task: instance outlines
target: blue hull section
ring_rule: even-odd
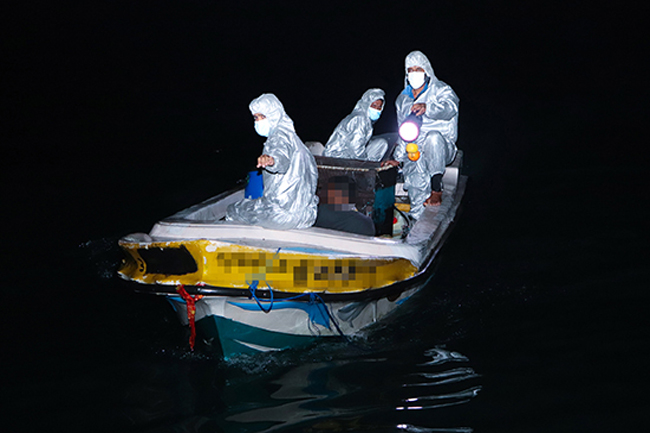
[[[209,315],[196,323],[204,331],[210,333],[209,337],[220,343],[223,356],[226,360],[240,354],[246,354],[253,355],[261,352],[282,350],[291,348],[308,346],[321,337],[288,334],[270,331],[237,322],[233,320],[213,315]]]

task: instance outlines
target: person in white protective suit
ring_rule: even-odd
[[[318,175],[315,159],[295,132],[293,122],[285,112],[284,107],[274,94],[264,94],[250,102],[249,108],[255,119],[255,129],[259,135],[267,137],[262,154],[258,159],[257,168],[263,168],[263,182],[264,188],[262,197],[255,199],[244,199],[228,206],[226,220],[233,221],[275,229],[297,229],[311,227],[316,220],[318,199],[316,192]]]
[[[421,117],[422,123],[419,136],[413,143],[406,143],[401,137],[394,152],[394,159],[383,163],[394,165],[403,164],[404,186],[408,191],[411,204],[410,215],[417,219],[422,215],[425,206],[439,206],[442,198],[442,178],[446,166],[454,160],[457,150],[456,146],[459,99],[451,87],[437,78],[427,57],[421,51],[413,51],[405,58],[405,88],[396,101],[398,126],[412,113]]]
[[[339,123],[326,144],[323,155],[330,157],[377,161],[381,160],[388,147],[388,141],[382,138],[371,138],[373,131],[373,124],[380,118],[384,103],[384,91],[380,89],[369,89],[364,93],[352,112]]]

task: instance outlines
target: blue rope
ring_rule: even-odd
[[[331,313],[329,309],[324,301],[320,295],[312,293],[310,293],[310,302],[313,302],[314,298],[315,298],[320,301],[320,302],[323,306],[328,316],[335,327],[340,336],[349,341],[348,337],[343,333],[339,326],[337,321]]]
[[[300,299],[309,296],[309,302],[312,303],[320,302],[330,320],[334,325],[339,335],[348,341],[350,341],[348,337],[341,330],[337,320],[335,319],[327,305],[320,295],[312,293],[305,293],[288,298],[284,298],[280,301],[291,301]],[[270,304],[267,310],[265,309],[256,293],[259,283],[258,279],[253,281],[249,286],[249,291],[251,292],[251,296],[256,302],[259,307],[263,312],[268,314],[273,309],[274,301],[274,295],[272,287],[265,281],[266,284],[270,292]],[[275,253],[272,259],[277,259],[281,250],[280,246]]]
[[[338,322],[333,315],[325,302],[320,295],[313,293],[306,293],[287,298],[283,298],[282,301],[291,301],[300,299],[309,296],[309,302],[312,303],[320,302],[330,320],[334,325],[339,335],[347,340],[348,338],[339,327]],[[274,303],[274,296],[272,287],[266,282],[268,288],[270,292],[270,305],[266,310],[257,296],[256,291],[259,284],[259,280],[254,280],[249,286],[249,291],[251,292],[251,296],[256,302],[259,307],[263,312],[268,314],[272,310]]]
[[[254,280],[249,286],[249,290],[253,299],[255,300],[259,307],[264,313],[268,313],[272,310],[274,302],[274,295],[271,287],[267,282],[267,287],[269,288],[270,294],[270,304],[268,309],[264,308],[255,293],[259,283],[258,280]]]

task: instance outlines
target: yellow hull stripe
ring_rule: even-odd
[[[350,256],[344,257],[322,255],[279,250],[275,251],[205,240],[171,242],[155,242],[144,244],[121,241],[120,245],[127,255],[119,272],[126,278],[146,284],[167,284],[204,285],[232,288],[248,288],[254,280],[258,280],[260,289],[265,289],[267,285],[276,291],[295,293],[322,292],[329,293],[352,293],[386,286],[413,276],[417,269],[407,259]],[[158,268],[152,272],[153,264],[148,264],[139,249],[158,249],[162,253],[166,250],[184,248],[190,253],[196,263],[196,271],[179,275],[158,273]]]

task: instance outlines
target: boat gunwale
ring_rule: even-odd
[[[453,216],[445,224],[441,233],[434,242],[435,246],[427,255],[418,271],[412,276],[408,278],[383,287],[366,289],[358,291],[345,293],[329,293],[321,291],[301,292],[289,292],[270,290],[262,288],[256,289],[255,294],[257,298],[266,300],[275,299],[279,300],[291,298],[296,301],[308,302],[311,294],[317,295],[327,302],[340,302],[369,301],[397,295],[416,286],[421,280],[429,278],[431,271],[440,251],[444,246],[455,224],[455,216],[460,206],[468,177],[459,175],[457,187],[454,196],[454,200],[447,214]],[[203,285],[199,286],[184,286],[191,295],[202,295],[206,297],[219,297],[223,296],[235,298],[245,297],[249,298],[253,295],[249,289],[230,288]],[[173,295],[177,294],[175,287],[159,284],[154,285],[137,285],[136,292],[141,293],[160,295]]]

